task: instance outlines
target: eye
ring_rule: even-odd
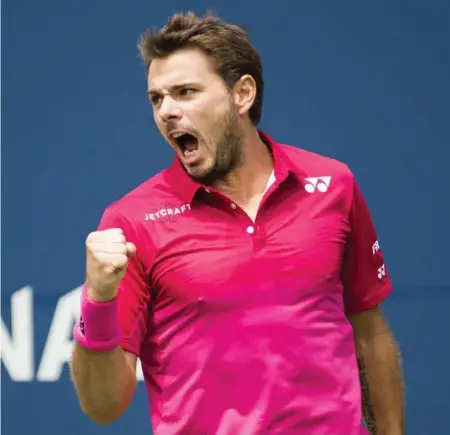
[[[160,104],[162,100],[162,97],[160,95],[152,94],[150,98],[151,103],[156,106]]]
[[[196,90],[192,88],[184,88],[180,90],[180,95],[182,96],[191,95],[191,94],[196,92]]]

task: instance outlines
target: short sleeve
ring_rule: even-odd
[[[375,307],[383,301],[392,292],[392,286],[371,216],[367,204],[357,183],[353,179],[352,198],[349,215],[350,232],[346,247],[343,267],[344,307],[347,315],[357,314]]]
[[[142,251],[143,247],[139,240],[138,234],[131,222],[118,212],[107,208],[104,212],[98,226],[98,231],[114,228],[121,228],[127,241],[133,243],[136,247],[136,253],[130,258],[127,269],[123,279],[120,284],[118,289],[119,321],[122,333],[122,341],[121,345],[123,349],[140,357],[141,350],[147,331],[148,309],[150,297],[150,293],[146,271],[142,258]]]

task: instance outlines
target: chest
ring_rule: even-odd
[[[283,295],[287,299],[300,297],[299,292],[314,291],[329,282],[339,280],[345,246],[349,231],[346,212],[338,198],[314,198],[310,196],[292,195],[287,192],[285,196],[269,199],[253,210],[242,210],[232,203],[213,206],[192,207],[190,214],[182,217],[187,222],[167,223],[156,243],[156,253],[151,275],[151,281],[160,299],[184,304],[204,300],[221,307],[239,305],[264,296],[268,302],[281,296],[276,289],[281,287],[296,289]]]

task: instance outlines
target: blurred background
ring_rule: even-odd
[[[71,349],[71,330],[78,312],[78,289],[84,278],[84,239],[96,226],[104,207],[171,163],[173,154],[154,128],[151,107],[147,100],[144,72],[136,47],[139,36],[148,26],[162,25],[173,12],[189,9],[202,13],[209,8],[228,20],[244,25],[261,53],[265,68],[266,93],[262,128],[279,140],[345,161],[354,172],[370,206],[395,289],[384,308],[402,350],[406,382],[408,435],[443,435],[450,411],[450,280],[449,276],[450,222],[450,3],[444,0],[327,1],[246,2],[235,0],[205,0],[153,2],[141,0],[119,1],[2,0],[2,185],[1,352],[2,435],[151,434],[147,400],[143,381],[130,409],[115,425],[99,428],[80,412],[68,374],[67,363]]]

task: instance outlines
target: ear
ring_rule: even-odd
[[[246,115],[249,111],[253,104],[256,97],[257,86],[255,81],[251,75],[244,75],[235,83],[234,90],[234,99],[237,110],[240,116]]]

